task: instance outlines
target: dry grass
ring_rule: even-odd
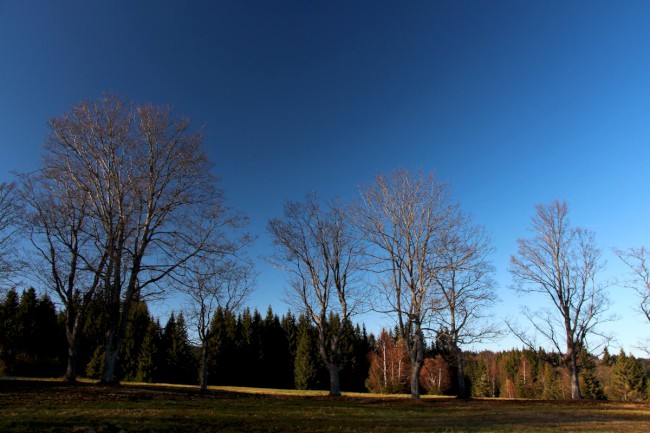
[[[328,398],[324,392],[311,392],[225,387],[215,387],[202,396],[195,387],[131,384],[115,388],[100,387],[92,383],[84,383],[71,387],[55,381],[0,381],[0,432],[46,431],[51,432],[165,432],[188,431],[211,432],[279,432],[283,431],[318,432],[572,432],[580,431],[599,432],[650,432],[650,405],[637,403],[501,400],[479,400],[463,401],[447,398],[426,398],[416,402],[405,396],[380,396],[364,394],[348,394],[340,398]]]

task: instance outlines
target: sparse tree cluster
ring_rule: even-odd
[[[79,330],[92,298],[103,300],[104,337],[102,382],[112,384],[118,381],[119,360],[133,305],[141,299],[166,292],[170,287],[171,275],[178,272],[192,259],[212,254],[210,259],[218,268],[236,248],[226,240],[228,231],[237,227],[240,219],[228,209],[210,171],[210,164],[201,149],[201,134],[191,131],[187,119],[174,119],[168,107],[127,103],[113,96],[106,96],[98,100],[79,103],[63,116],[52,119],[43,164],[37,172],[22,176],[21,195],[27,217],[24,226],[40,259],[35,265],[38,277],[63,305],[66,316],[66,332],[69,347],[67,379],[74,382],[77,372],[76,360]]]

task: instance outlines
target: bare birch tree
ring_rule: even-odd
[[[410,359],[411,369],[410,379],[411,397],[420,398],[420,373],[424,360],[425,338],[425,327],[430,323],[437,304],[435,282],[444,265],[440,255],[444,247],[442,240],[452,227],[458,208],[451,202],[446,185],[438,182],[433,176],[401,170],[394,172],[391,176],[377,175],[374,183],[361,189],[355,212],[358,228],[363,238],[369,246],[368,253],[372,261],[371,265],[378,275],[379,304],[374,309],[394,316],[401,337],[406,344]]]
[[[310,194],[304,203],[290,202],[285,203],[283,218],[275,218],[270,220],[267,227],[277,249],[272,260],[276,266],[290,273],[290,284],[289,301],[307,316],[318,330],[320,355],[329,372],[330,384],[330,396],[340,396],[339,370],[340,352],[340,341],[344,331],[344,325],[354,314],[359,313],[364,299],[363,294],[355,283],[356,274],[360,269],[361,250],[358,241],[353,237],[348,217],[340,204],[332,203],[323,209],[315,196]],[[340,323],[332,323],[331,317],[340,317]]]
[[[464,367],[462,347],[469,344],[484,342],[498,337],[501,333],[499,327],[492,321],[488,320],[489,310],[497,300],[494,283],[492,277],[494,270],[488,258],[492,252],[491,241],[483,227],[473,225],[469,217],[458,211],[449,230],[442,235],[439,256],[440,268],[434,278],[437,295],[435,300],[437,304],[433,310],[433,324],[438,330],[438,335],[443,337],[450,344],[458,372],[457,376],[458,398],[469,397],[465,386]]]
[[[17,216],[15,202],[15,183],[0,183],[0,293],[2,292],[3,286],[10,278],[15,270],[17,260],[16,259],[15,238],[17,223]]]
[[[568,215],[569,211],[567,203],[556,200],[548,204],[536,205],[536,213],[532,218],[532,238],[518,240],[518,254],[511,257],[510,271],[515,283],[513,287],[520,294],[540,294],[550,302],[550,306],[533,312],[525,308],[524,314],[535,330],[553,345],[554,350],[564,354],[562,361],[570,378],[572,399],[581,399],[579,379],[579,354],[582,349],[587,349],[589,338],[601,336],[597,326],[610,319],[604,315],[609,305],[605,287],[596,280],[602,268],[601,251],[596,246],[594,233],[585,229],[570,227]],[[530,342],[520,332],[516,332],[524,343]]]
[[[172,119],[170,108],[126,103],[113,96],[106,96],[98,100],[79,103],[68,113],[49,122],[50,132],[46,148],[49,153],[47,167],[68,177],[77,190],[89,197],[88,212],[98,229],[96,242],[107,255],[105,265],[101,273],[101,289],[107,302],[108,327],[106,331],[105,360],[102,382],[108,384],[116,383],[116,366],[132,303],[144,294],[162,290],[161,285],[169,274],[195,254],[202,243],[195,238],[202,219],[220,205],[221,195],[215,192],[215,181],[206,157],[201,150],[202,135],[190,131],[188,119]]]

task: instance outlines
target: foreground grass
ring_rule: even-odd
[[[279,432],[283,431],[320,432],[575,432],[650,432],[650,405],[603,402],[475,400],[466,401],[444,398],[431,398],[415,401],[408,398],[378,397],[362,394],[332,399],[320,392],[272,391],[259,389],[217,388],[202,396],[195,387],[128,385],[117,388],[106,388],[90,384],[81,384],[71,387],[58,382],[36,381],[0,381],[0,432],[29,432],[33,431],[89,433],[108,432],[169,432],[186,431],[209,432]]]

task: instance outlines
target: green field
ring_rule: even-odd
[[[55,381],[0,380],[0,432],[29,432],[33,431],[89,433],[94,432],[168,432],[185,431],[208,432],[433,432],[573,432],[579,431],[600,432],[650,432],[650,404],[643,403],[500,400],[478,400],[464,401],[448,398],[424,398],[420,401],[414,401],[407,397],[379,396],[364,394],[352,394],[339,398],[329,398],[320,392],[279,391],[237,388],[213,388],[204,396],[192,387],[126,385],[116,388],[107,388],[85,383],[71,387]]]

